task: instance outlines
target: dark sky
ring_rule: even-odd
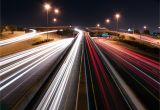
[[[94,26],[98,23],[99,23],[104,26],[106,26],[105,22],[103,21],[107,18],[110,18],[111,20],[110,28],[115,28],[115,21],[114,14],[117,12],[121,14],[120,23],[120,28],[122,29],[135,28],[142,29],[145,24],[151,30],[157,30],[158,28],[160,17],[160,4],[159,0],[47,0],[52,3],[53,8],[58,7],[61,11],[61,15],[57,16],[59,21],[55,24],[52,21],[52,19],[55,15],[51,11],[50,14],[49,20],[50,22],[50,26],[57,25],[66,25],[89,26]],[[46,22],[46,13],[43,8],[43,3],[47,1],[45,0],[1,0],[1,8],[2,12],[1,16],[2,20],[2,24],[13,24],[15,25],[28,27],[33,26],[45,26]]]

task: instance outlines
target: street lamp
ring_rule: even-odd
[[[146,30],[147,28],[147,26],[142,27]]]
[[[46,3],[45,5],[44,3],[44,7],[47,13],[47,29],[48,27],[48,13],[51,8],[50,4]],[[47,41],[48,39],[48,32],[47,33]],[[48,29],[46,30],[48,31]]]
[[[106,19],[106,23],[110,23],[110,19]]]
[[[57,22],[57,19],[55,18],[54,17],[53,22]]]
[[[118,33],[118,21],[120,17],[120,14],[116,14],[115,16],[117,21],[117,26],[116,29]]]
[[[97,24],[98,29],[100,26],[100,24]]]
[[[110,23],[110,19],[106,19],[106,23],[109,24]],[[109,27],[109,26],[108,25],[108,27]]]
[[[59,14],[59,9],[54,9],[55,14]]]

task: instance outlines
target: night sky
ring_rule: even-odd
[[[115,21],[114,14],[117,12],[121,14],[120,23],[120,29],[127,29],[129,28],[142,29],[145,24],[150,30],[155,31],[153,30],[158,30],[158,25],[160,25],[160,21],[159,23],[160,17],[160,4],[159,0],[47,0],[52,4],[52,8],[56,7],[60,9],[61,10],[61,14],[55,17],[59,18],[58,19],[58,21],[55,25],[52,21],[52,18],[56,16],[51,11],[50,14],[49,18],[50,24],[49,22],[50,26],[59,25],[66,25],[87,26],[94,26],[98,23],[99,23],[104,26],[106,26],[105,21],[106,17],[111,19],[111,23],[108,27],[115,29]],[[25,27],[40,26],[45,26],[46,22],[46,13],[44,9],[43,8],[43,3],[47,1],[45,0],[1,0],[1,5],[2,14],[1,12],[2,23],[3,25],[7,24],[11,24]]]

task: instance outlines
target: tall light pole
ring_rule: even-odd
[[[115,16],[117,21],[117,24],[116,29],[118,33],[118,23],[120,16],[120,14],[116,14]]]
[[[50,4],[46,3],[45,5],[44,3],[44,7],[47,13],[47,29],[48,27],[48,13],[51,8]],[[47,33],[47,41],[48,39],[48,32]],[[48,29],[46,30],[48,31]]]

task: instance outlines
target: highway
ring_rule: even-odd
[[[0,75],[1,79],[0,84],[0,90],[1,96],[0,101],[2,109],[9,110],[13,109],[16,110],[23,110],[21,109],[30,110],[78,110],[78,105],[84,102],[78,102],[79,97],[81,97],[79,93],[79,88],[81,88],[80,80],[81,78],[81,74],[84,72],[86,92],[85,94],[87,98],[86,104],[88,110],[158,110],[160,101],[159,91],[160,85],[160,67],[159,69],[160,62],[153,60],[123,46],[117,45],[107,41],[107,39],[103,38],[94,38],[90,37],[89,33],[83,31],[78,29],[75,29],[78,33],[75,38],[69,38],[49,43],[24,51],[6,56],[1,58],[0,68],[1,66]]]
[[[30,39],[39,35],[40,35],[48,33],[57,32],[57,30],[48,31],[44,32],[36,32],[36,30],[32,30],[32,32],[19,36],[12,38],[4,40],[1,40],[0,42],[0,46],[3,46],[18,42],[24,41]]]
[[[99,39],[99,38],[92,40],[87,32],[85,35],[85,66],[87,85],[88,107],[88,109],[93,110],[117,110],[121,109],[125,110],[127,109],[136,110],[134,109],[143,110],[147,109],[152,110],[158,110],[159,105],[159,90],[160,84],[159,80],[160,76],[159,62],[152,60],[137,53],[120,46],[117,46],[107,42],[105,39]],[[154,103],[154,108],[153,106]]]
[[[0,88],[1,97],[0,100],[2,107],[9,109],[24,109],[24,108],[29,102],[49,75],[50,74],[50,70],[54,68],[58,63],[65,52],[73,42],[73,38],[68,38],[70,39],[66,39],[54,42],[48,43],[44,45],[31,49],[21,52],[14,54],[1,58],[1,62],[0,64],[1,68],[0,77],[1,77]]]

